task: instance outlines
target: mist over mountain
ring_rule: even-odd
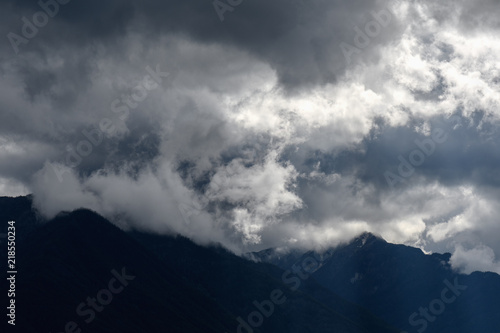
[[[367,230],[391,242],[419,247],[429,252],[452,252],[452,265],[467,273],[477,270],[500,273],[500,227],[498,223],[500,188],[500,75],[499,8],[496,0],[444,0],[436,2],[417,0],[274,0],[218,0],[120,1],[6,0],[1,2],[0,85],[0,195],[14,196],[32,193],[37,210],[47,219],[82,207],[93,210],[119,226],[188,237],[200,244],[220,243],[239,254],[271,248],[319,249],[340,244]]]
[[[371,233],[364,233],[348,243],[320,252],[294,250],[290,252],[272,249],[237,256],[219,245],[201,246],[184,237],[165,236],[132,230],[122,231],[94,212],[82,209],[60,214],[51,221],[43,220],[32,207],[32,197],[1,198],[0,203],[0,218],[17,221],[17,260],[20,268],[16,284],[17,328],[23,332],[64,331],[65,326],[96,332],[182,332],[348,332],[441,332],[451,330],[455,332],[497,332],[500,327],[496,318],[500,310],[500,276],[493,273],[460,274],[449,265],[450,254],[424,254],[420,249],[389,243]],[[8,288],[4,279],[1,286]],[[1,249],[7,246],[2,240]]]
[[[6,294],[8,329],[13,329],[16,308],[20,332],[84,333],[89,332],[358,332],[500,332],[494,316],[499,313],[500,233],[500,8],[497,0],[88,0],[0,0],[0,169],[0,259],[7,264],[0,294]]]
[[[16,219],[16,226],[27,235],[17,240],[17,258],[19,269],[16,284],[16,328],[23,332],[64,331],[67,324],[77,330],[97,332],[288,332],[330,332],[334,331],[358,333],[399,331],[365,309],[348,301],[309,279],[297,288],[282,278],[284,271],[277,266],[254,262],[237,256],[218,246],[202,247],[185,238],[150,234],[134,231],[124,232],[100,216],[88,210],[79,210],[69,213],[62,213],[50,221],[39,220],[28,197],[8,198],[0,198],[1,218]]]
[[[321,285],[350,301],[361,305],[388,322],[409,332],[498,332],[500,328],[497,316],[500,311],[500,275],[488,272],[474,272],[468,275],[461,274],[452,268],[450,262],[451,254],[425,254],[419,249],[402,245],[392,244],[370,233],[364,233],[347,244],[332,248],[320,253],[312,251],[303,253],[281,253],[271,249],[248,255],[255,260],[272,263],[284,269],[311,270],[311,277]]]

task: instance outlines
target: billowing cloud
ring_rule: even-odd
[[[453,266],[459,268],[460,271],[464,273],[469,274],[475,271],[488,272],[494,272],[500,275],[500,262],[495,260],[495,255],[492,249],[484,245],[480,245],[472,249],[466,250],[460,246],[456,249],[451,258],[451,262]]]
[[[80,206],[94,209],[124,228],[183,234],[201,243],[219,242],[236,252],[272,246],[318,248],[334,245],[364,231],[373,231],[393,242],[415,245],[429,251],[451,251],[456,268],[495,270],[500,232],[496,222],[500,184],[500,60],[498,8],[493,0],[428,3],[423,1],[333,1],[311,0],[281,1],[244,1],[227,11],[216,11],[214,3],[198,0],[161,2],[150,0],[139,3],[129,1],[45,2],[52,5],[46,24],[41,24],[40,5],[34,2],[8,1],[1,5],[3,43],[0,47],[0,192],[9,196],[33,191],[38,209],[48,217]],[[471,266],[474,260],[483,264]]]

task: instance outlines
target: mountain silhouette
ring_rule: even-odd
[[[331,291],[350,301],[365,307],[373,313],[396,327],[400,327],[407,332],[420,332],[434,333],[451,332],[460,333],[481,332],[496,333],[500,332],[500,322],[497,317],[500,312],[500,275],[488,272],[475,272],[469,275],[460,274],[451,268],[449,253],[427,255],[417,248],[389,243],[381,238],[369,233],[364,233],[347,244],[332,248],[322,253],[310,251],[298,256],[297,251],[287,255],[271,249],[251,254],[254,259],[275,264],[283,268],[290,267],[290,261],[297,266],[307,258],[317,258],[320,263],[311,275],[317,282]]]
[[[294,275],[272,264],[254,262],[235,255],[218,246],[202,247],[185,238],[148,234],[135,231],[125,232],[94,212],[83,209],[62,213],[50,221],[44,221],[32,207],[31,197],[0,198],[0,217],[5,221],[16,220],[16,263],[18,271],[16,282],[16,328],[23,332],[160,332],[342,332],[350,333],[400,332],[365,309],[341,297],[309,278],[301,280],[300,286],[290,283]],[[3,256],[6,252],[6,244],[1,242]],[[1,286],[7,290],[6,278]]]

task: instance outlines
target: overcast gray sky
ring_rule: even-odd
[[[500,272],[500,121],[500,11],[497,0],[459,1],[221,0],[117,1],[45,0],[40,1],[3,1],[0,5],[2,43],[0,47],[0,196],[34,193],[37,207],[47,217],[82,206],[93,209],[121,226],[185,235],[201,243],[220,242],[237,253],[274,246],[313,248],[332,246],[367,230],[381,235],[389,241],[420,247],[426,251],[452,252],[454,265],[469,272],[475,269]]]

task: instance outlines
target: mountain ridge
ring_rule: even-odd
[[[16,225],[23,229],[25,224],[33,227],[28,236],[19,240],[17,260],[24,266],[18,277],[18,326],[26,333],[41,331],[62,331],[68,323],[95,332],[164,332],[166,327],[169,332],[281,332],[285,333],[310,331],[319,332],[340,331],[350,333],[386,332],[393,333],[398,331],[357,305],[347,301],[318,285],[313,280],[305,281],[301,290],[292,291],[281,279],[282,270],[274,265],[254,263],[235,255],[220,247],[200,247],[186,238],[154,235],[137,232],[124,232],[96,213],[83,209],[61,214],[51,221],[36,221],[36,213],[24,198],[0,200],[0,211],[4,219],[18,218]],[[134,278],[122,292],[113,296],[113,301],[100,312],[95,309],[93,317],[87,297],[99,299],[106,291],[105,286],[116,288],[111,279],[116,279],[120,273]],[[274,290],[280,290],[286,302],[274,305],[274,312],[267,318],[266,307]],[[86,312],[87,317],[78,316],[78,310]],[[12,204],[22,200],[22,205]],[[256,311],[260,311],[261,323]],[[86,324],[85,319],[93,319]]]
[[[426,254],[420,249],[404,245],[388,243],[381,238],[369,233],[364,233],[349,242],[320,253],[312,251],[304,252],[297,260],[297,253],[293,253],[290,260],[283,254],[278,258],[272,256],[272,250],[268,249],[261,253],[252,253],[253,257],[276,264],[284,268],[298,266],[310,257],[316,259],[320,264],[316,266],[311,275],[318,283],[348,300],[361,305],[396,327],[406,328],[408,332],[423,331],[435,333],[450,331],[464,333],[478,331],[495,333],[500,331],[500,326],[494,313],[500,313],[500,275],[492,272],[474,272],[470,274],[461,274],[452,268],[450,262],[451,254],[447,253],[442,254],[438,253]],[[464,284],[467,290],[459,291],[456,300],[448,305],[439,296]],[[442,312],[436,310],[437,315],[430,315],[426,319],[425,309],[431,305],[440,306],[447,310]],[[289,261],[295,261],[292,265],[283,266]]]

